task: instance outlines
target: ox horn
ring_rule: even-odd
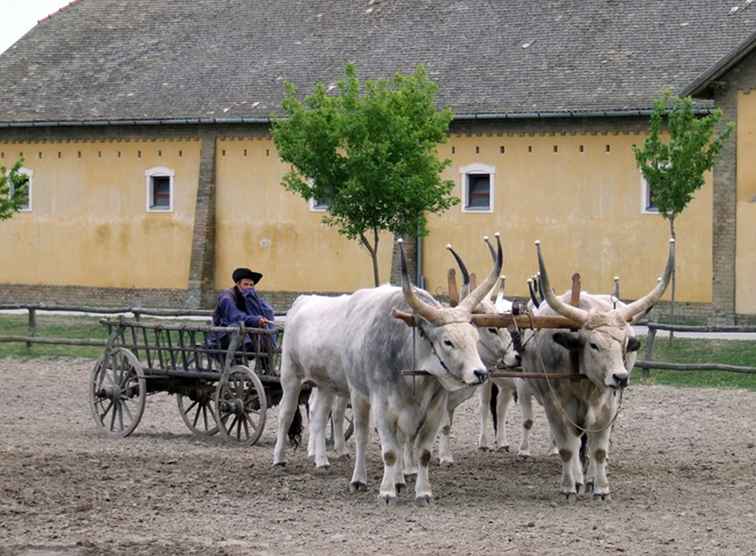
[[[440,314],[436,308],[429,305],[420,300],[415,294],[409,278],[403,244],[403,239],[398,240],[400,255],[400,263],[402,282],[402,290],[406,301],[413,311],[422,317],[429,321],[434,322],[439,319]]]
[[[460,270],[462,277],[463,282],[462,287],[460,294],[460,299],[462,300],[469,295],[470,289],[470,275],[466,266],[459,255],[453,248],[450,243],[446,247],[454,258]]]
[[[650,293],[621,309],[621,314],[625,320],[629,322],[637,315],[647,312],[661,297],[669,284],[675,265],[675,240],[671,238],[669,241],[669,247],[667,263],[662,279]]]
[[[532,278],[527,280],[527,284],[531,302],[535,308],[538,308],[540,304],[536,295],[534,285],[534,281]]]
[[[460,307],[464,308],[471,313],[489,293],[495,285],[501,271],[503,263],[503,252],[500,239],[500,235],[496,232],[497,247],[497,255],[494,266],[486,279],[476,288],[460,303]]]
[[[503,298],[504,292],[505,290],[506,276],[502,275],[497,282],[491,294],[492,300],[497,305]]]
[[[559,314],[582,325],[587,321],[589,312],[563,302],[556,296],[552,290],[541,251],[540,241],[535,241],[540,273],[540,281],[544,297],[550,307]]]
[[[504,290],[506,277],[502,275],[495,285],[490,294],[490,296],[493,300],[497,298]],[[495,264],[497,259],[496,252],[493,246],[488,237],[489,236],[484,236],[484,241],[488,247],[492,260]],[[499,235],[497,232],[496,237],[499,242]],[[500,295],[503,296],[503,293]]]

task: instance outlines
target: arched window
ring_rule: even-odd
[[[169,168],[163,167],[155,167],[145,171],[146,181],[146,210],[149,212],[172,212],[174,205],[174,182],[175,172]]]
[[[492,213],[494,208],[495,176],[495,167],[476,163],[460,168],[460,183],[462,195],[462,212]]]

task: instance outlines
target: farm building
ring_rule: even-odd
[[[231,269],[244,264],[266,274],[260,289],[281,308],[298,292],[346,292],[372,284],[368,255],[321,222],[322,210],[285,191],[280,182],[285,170],[268,131],[289,80],[305,95],[317,81],[332,85],[342,76],[346,62],[355,62],[362,78],[385,78],[423,63],[440,88],[439,102],[456,113],[447,142],[438,154],[453,161],[445,176],[457,182],[461,205],[430,219],[430,232],[414,256],[429,291],[444,292],[449,261],[443,246],[453,242],[473,269],[489,269],[490,262],[480,237],[500,230],[505,244],[509,295],[526,296],[525,278],[536,270],[532,242],[541,239],[559,288],[567,289],[569,275],[579,269],[587,291],[609,291],[614,274],[622,278],[622,297],[633,298],[647,291],[664,265],[668,224],[654,209],[631,150],[643,141],[653,100],[664,88],[696,95],[702,108],[717,104],[738,126],[719,163],[678,222],[678,296],[687,315],[729,321],[756,318],[756,290],[749,286],[756,271],[756,162],[750,157],[756,128],[756,38],[756,8],[745,1],[678,0],[499,2],[480,0],[279,0],[259,3],[236,0],[78,0],[42,21],[0,57],[0,164],[8,166],[21,157],[32,184],[27,210],[0,224],[0,302],[48,301],[195,307],[212,304],[214,292],[229,285]],[[392,244],[388,236],[382,242],[383,279],[389,279]]]

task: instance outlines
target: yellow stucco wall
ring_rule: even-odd
[[[738,92],[737,121],[737,237],[736,260],[736,312],[741,313],[756,313],[756,288],[754,284],[756,273],[756,155],[756,92]]]
[[[479,214],[464,213],[459,205],[445,214],[430,218],[430,237],[425,240],[424,272],[431,292],[443,292],[446,288],[446,271],[453,263],[443,247],[450,242],[458,248],[470,269],[481,276],[490,270],[490,258],[481,237],[501,231],[504,246],[508,295],[527,296],[526,279],[537,270],[533,241],[540,238],[554,288],[562,292],[570,287],[570,277],[573,272],[581,272],[583,288],[588,291],[607,293],[611,291],[613,275],[620,275],[622,297],[635,298],[652,289],[665,264],[669,224],[660,216],[641,213],[641,178],[630,146],[642,143],[642,136],[622,134],[557,135],[477,135],[456,135],[440,149],[440,155],[454,160],[445,177],[454,180],[460,196],[460,168],[475,163],[495,167],[494,212]],[[677,299],[690,302],[711,302],[712,204],[711,176],[707,176],[706,183],[676,224],[678,239],[678,272]]]
[[[238,266],[249,266],[265,275],[260,290],[293,291],[349,291],[373,286],[372,264],[367,251],[356,242],[342,237],[335,230],[321,223],[323,213],[310,211],[308,203],[283,188],[280,182],[288,167],[279,160],[271,138],[220,139],[217,147],[216,248],[216,270],[215,283],[217,288],[229,287],[232,270]],[[380,280],[388,282],[391,263],[391,235],[383,235],[379,243]]]
[[[32,170],[32,211],[20,213],[0,224],[0,283],[142,288],[187,288],[199,163],[199,142],[194,140],[181,141],[124,141],[0,144],[0,165],[9,166],[21,155],[25,161],[24,166]],[[159,166],[174,170],[174,211],[170,213],[147,213],[145,170]]]

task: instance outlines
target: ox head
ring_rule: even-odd
[[[466,386],[482,383],[488,378],[488,371],[481,358],[477,348],[480,337],[477,328],[471,324],[472,312],[493,288],[502,267],[502,252],[500,244],[496,262],[491,272],[484,282],[472,291],[455,307],[445,307],[430,305],[419,298],[410,283],[402,242],[399,239],[402,288],[405,300],[414,312],[416,323],[422,336],[430,343],[430,353],[422,367],[438,378],[443,386],[449,390],[456,390]]]
[[[552,337],[555,342],[565,348],[579,353],[580,371],[599,387],[621,388],[627,385],[630,373],[625,364],[627,353],[639,350],[640,344],[635,337],[629,324],[634,318],[647,312],[661,297],[669,282],[674,268],[675,252],[675,242],[670,238],[667,264],[662,278],[651,292],[631,304],[604,311],[592,310],[588,311],[568,304],[556,296],[551,287],[540,247],[540,241],[536,243],[543,292],[546,302],[554,311],[580,325],[578,332],[556,332]]]
[[[478,350],[482,360],[487,368],[502,367],[514,367],[520,365],[520,356],[514,348],[513,340],[508,329],[493,327],[478,327],[479,335]],[[500,312],[491,298],[498,299],[500,306],[503,302],[502,285],[504,280],[502,276],[501,280],[496,280],[492,290],[485,295],[478,305],[474,308],[473,312],[492,313]],[[454,258],[462,274],[463,282],[460,298],[465,299],[469,294],[471,287],[470,275],[462,259],[450,244],[446,246]],[[495,265],[497,260],[497,254],[487,237],[484,239],[488,245]],[[500,248],[500,236],[496,234],[497,242]]]

